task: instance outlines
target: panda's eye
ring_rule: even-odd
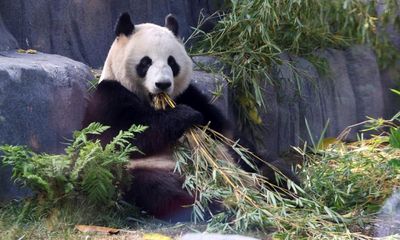
[[[147,72],[149,68],[152,64],[152,59],[147,56],[146,56],[142,58],[139,63],[136,67],[136,69],[138,76],[142,78],[145,77]]]
[[[173,56],[169,56],[167,62],[168,60],[168,65],[171,67],[173,74],[174,77],[178,75],[180,70],[180,68],[179,64],[178,64]]]

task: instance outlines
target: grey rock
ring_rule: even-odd
[[[278,77],[282,82],[281,87],[277,88],[279,116],[278,120],[278,152],[286,150],[291,146],[298,146],[303,140],[311,144],[311,136],[315,144],[321,136],[323,129],[327,126],[325,137],[337,137],[346,127],[366,120],[366,116],[375,117],[383,117],[385,109],[384,99],[382,94],[385,90],[382,86],[379,70],[374,53],[371,49],[364,46],[354,46],[345,51],[330,49],[317,53],[317,56],[327,61],[329,69],[326,74],[320,73],[310,62],[303,58],[293,57],[294,64],[300,76],[297,80],[286,64],[279,66]],[[348,139],[355,139],[356,130],[348,136]],[[308,127],[304,121],[308,122]]]
[[[383,94],[385,108],[385,112],[384,117],[388,119],[395,115],[399,111],[400,101],[400,96],[393,93],[389,89],[395,89],[399,90],[400,65],[400,61],[397,62],[385,69],[381,69],[380,73],[381,77],[381,82],[384,89]],[[400,13],[400,9],[398,8],[394,9],[397,14],[393,15],[389,20],[389,24],[384,27],[380,24],[377,29],[380,35],[387,36],[396,49],[393,51],[400,51],[400,34],[399,29],[395,27],[393,23],[396,17],[398,17]],[[381,14],[386,10],[387,6],[385,5],[385,1],[379,0],[377,7],[378,13]]]
[[[393,113],[398,110],[400,97],[390,93],[388,87],[395,87],[395,80],[400,74],[395,69],[384,71],[384,79],[381,75],[374,52],[366,46],[354,46],[344,51],[329,49],[315,53],[318,57],[326,61],[329,69],[326,74],[318,72],[314,65],[303,58],[282,54],[283,64],[276,67],[272,74],[278,84],[274,86],[264,85],[264,101],[267,106],[267,112],[262,113],[263,129],[258,132],[262,143],[258,145],[258,151],[277,153],[288,150],[292,146],[302,145],[306,141],[310,146],[313,139],[316,144],[326,125],[327,127],[324,137],[337,137],[346,127],[366,120],[367,115],[375,118],[384,117],[388,112]],[[347,140],[355,140],[357,132],[362,127],[357,127],[347,136]],[[287,61],[291,61],[300,77],[295,78],[293,71],[288,65]]]
[[[398,29],[394,24],[395,18],[399,16],[400,14],[400,8],[395,8],[390,10],[394,11],[395,14],[392,15],[388,21],[387,25],[382,24],[378,21],[378,28],[377,30],[379,35],[383,35],[387,36],[389,40],[393,43],[397,50],[400,50],[400,33]],[[379,15],[383,14],[383,12],[387,10],[389,6],[386,5],[386,1],[382,0],[378,0],[377,3],[376,9]],[[398,5],[399,1],[397,1]]]
[[[217,72],[220,70],[224,70],[225,66],[215,57],[203,56],[196,56],[192,58],[192,59],[195,64],[194,67],[195,70],[200,70],[198,71],[205,70],[202,68],[209,68],[215,72]]]
[[[223,78],[219,74],[208,73],[200,71],[193,71],[192,82],[204,95],[208,96],[212,103],[219,109],[220,109],[226,118],[231,119],[232,117],[232,113],[229,102],[230,102],[227,85]],[[214,92],[218,92],[221,93],[221,96],[214,94]]]
[[[258,131],[261,133],[261,136],[256,136],[257,140],[252,142],[255,142],[259,153],[263,156],[269,156],[274,159],[279,151],[279,147],[282,145],[279,141],[280,137],[280,133],[278,130],[280,121],[279,120],[278,95],[275,87],[269,84],[265,83],[263,87],[264,89],[264,101],[266,104],[266,111],[260,115],[263,125],[262,131]],[[247,137],[251,140],[249,133],[247,133]]]
[[[228,235],[209,233],[189,233],[184,235],[179,239],[182,240],[258,240],[255,238],[237,235]]]
[[[399,225],[400,221],[400,192],[397,190],[387,199],[380,210],[378,217],[378,221],[376,221],[374,228],[374,233],[375,237],[383,237],[395,235],[400,238],[400,229]],[[397,237],[392,239],[398,239]]]
[[[324,126],[329,120],[327,131],[325,137],[335,137],[348,126],[355,123],[358,121],[356,113],[357,106],[353,88],[348,72],[348,64],[343,51],[332,49],[327,49],[318,55],[327,61],[329,68],[327,74],[321,76],[321,79],[318,80],[318,83],[323,90],[320,94],[323,105],[321,107],[324,114]],[[356,135],[352,135],[348,137],[353,137]]]
[[[64,148],[63,143],[72,138],[72,132],[80,128],[85,106],[86,89],[88,81],[93,79],[89,68],[83,64],[61,56],[38,53],[34,54],[20,54],[13,51],[0,52],[0,144],[27,145],[37,152],[60,153]],[[0,201],[15,197],[23,193],[10,183],[9,177],[10,169],[2,168],[0,172]]]
[[[300,129],[299,110],[299,103],[300,97],[296,82],[293,73],[290,69],[287,64],[283,64],[277,67],[276,79],[278,79],[279,83],[276,89],[277,93],[277,104],[278,112],[277,127],[275,130],[278,134],[276,140],[278,144],[278,151],[281,151],[282,149],[286,149],[290,146],[295,146],[299,145],[299,141],[298,134]],[[289,60],[289,56],[282,56],[282,60]]]
[[[12,49],[16,49],[18,46],[18,44],[14,37],[10,34],[3,22],[1,15],[0,13],[0,51],[3,51]]]
[[[393,117],[397,113],[400,111],[400,96],[392,92],[391,89],[395,89],[400,90],[399,82],[400,76],[400,62],[397,62],[395,65],[389,68],[381,70],[380,73],[381,78],[381,82],[383,89],[384,112],[384,118],[389,119]]]
[[[197,25],[199,13],[203,11],[206,15],[218,9],[223,1],[198,0],[198,1],[185,0],[167,1],[169,0],[157,1],[153,0],[149,1],[136,0],[122,1],[91,1],[79,0],[75,1],[67,0],[54,1],[50,0],[1,0],[0,5],[0,12],[3,16],[4,23],[15,37],[22,48],[31,48],[50,53],[54,53],[69,57],[76,60],[84,62],[94,67],[99,67],[103,65],[107,53],[114,38],[113,27],[120,13],[129,12],[135,23],[152,22],[158,24],[164,24],[164,18],[169,13],[175,14],[180,22],[180,29],[182,37],[188,37],[192,28]]]
[[[357,109],[356,108],[357,120],[360,122],[365,120],[367,116],[376,118],[383,116],[384,110],[383,96],[382,92],[383,90],[381,82],[379,69],[375,55],[372,49],[365,46],[354,46],[346,50],[346,56],[349,78],[350,78],[356,101]]]
[[[299,87],[299,131],[300,145],[303,141],[307,141],[308,144],[318,140],[327,120],[324,110],[325,103],[324,98],[324,91],[326,86],[331,86],[329,81],[326,82],[318,76],[319,74],[315,66],[305,59],[296,57],[294,59],[294,66],[298,69],[300,76],[298,80],[300,82]],[[284,150],[284,147],[279,150]]]

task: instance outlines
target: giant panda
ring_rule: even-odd
[[[172,15],[168,15],[165,19],[165,26],[160,26],[148,23],[134,25],[128,13],[123,13],[117,21],[115,28],[116,37],[110,49],[104,65],[99,84],[89,98],[83,122],[83,127],[87,126],[92,122],[98,122],[111,127],[98,137],[104,145],[109,143],[120,130],[126,130],[133,124],[139,124],[149,126],[142,134],[138,134],[131,142],[140,149],[142,153],[135,152],[131,156],[131,160],[127,167],[133,178],[131,186],[124,194],[125,200],[132,203],[149,214],[164,220],[176,221],[189,220],[192,210],[189,206],[196,200],[182,186],[185,177],[174,172],[175,163],[172,157],[172,151],[173,147],[185,131],[198,124],[202,125],[209,124],[210,128],[221,133],[230,138],[234,138],[234,132],[231,124],[224,116],[191,82],[192,62],[178,36],[179,26],[176,18]],[[153,96],[161,92],[165,92],[175,100],[177,104],[176,108],[163,110],[155,110],[151,105]],[[280,170],[294,179],[296,178],[286,165],[273,163]],[[251,170],[246,164],[238,160],[238,164],[247,170]],[[267,175],[273,173],[271,169],[267,168]]]

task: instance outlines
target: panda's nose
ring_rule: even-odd
[[[171,82],[156,82],[155,84],[157,88],[161,89],[159,90],[164,90],[168,89],[171,85]]]

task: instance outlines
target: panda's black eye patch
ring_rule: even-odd
[[[171,67],[173,74],[174,77],[178,75],[180,70],[180,68],[179,64],[178,64],[173,56],[169,56],[167,62],[168,60],[168,65]]]
[[[146,56],[142,58],[139,63],[136,67],[136,70],[139,77],[144,78],[146,75],[149,68],[152,64],[152,59],[150,57]]]

